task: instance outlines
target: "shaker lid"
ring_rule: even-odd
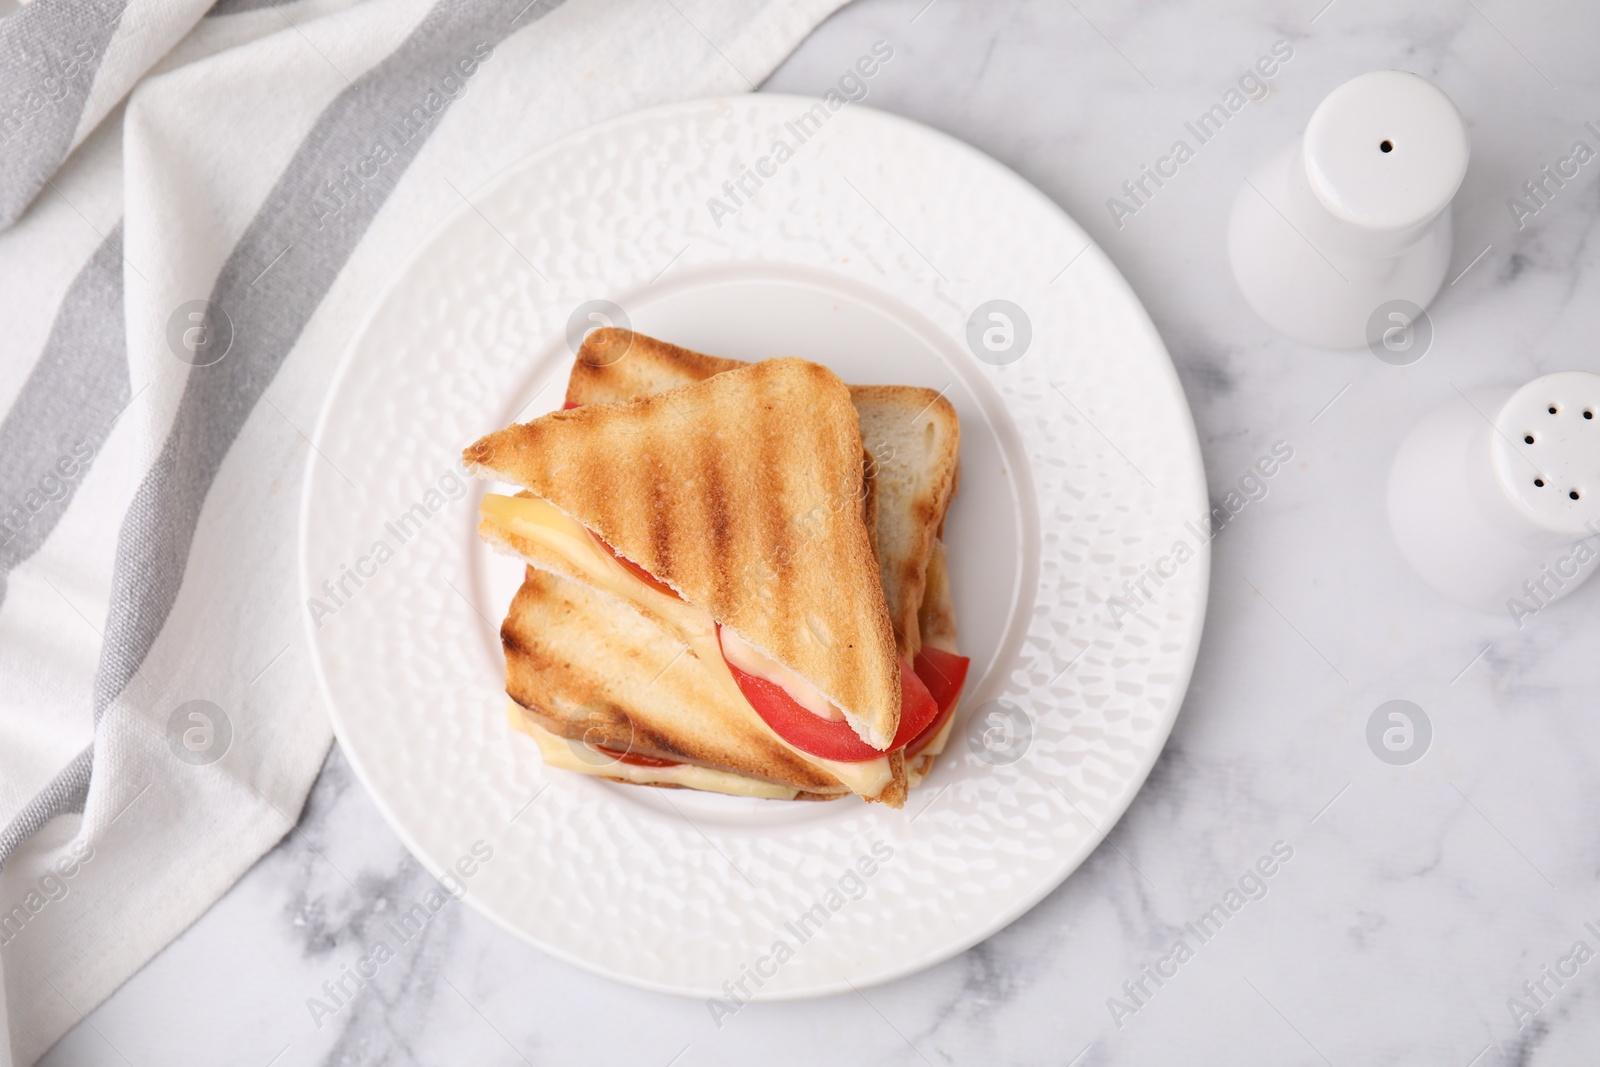
[[[1496,477],[1521,512],[1544,529],[1566,533],[1576,538],[1597,532],[1594,524],[1600,521],[1600,374],[1583,371],[1564,371],[1543,376],[1518,389],[1495,416],[1490,446]]]
[[[1334,89],[1315,110],[1305,131],[1303,148],[1307,177],[1317,197],[1337,217],[1358,226],[1378,230],[1403,230],[1427,221],[1449,204],[1465,175],[1471,147],[1463,118],[1451,99],[1430,81],[1409,72],[1390,70],[1363,74]]]

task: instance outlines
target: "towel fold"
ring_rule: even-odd
[[[0,377],[0,1012],[0,1066],[28,1065],[205,910],[294,824],[331,739],[302,631],[296,574],[297,513],[305,463],[321,461],[309,440],[336,364],[375,297],[425,235],[503,168],[581,127],[649,105],[752,90],[840,0],[295,0],[223,0],[210,10],[186,0],[39,0],[0,19]]]

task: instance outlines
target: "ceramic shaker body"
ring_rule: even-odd
[[[1391,526],[1400,549],[1417,573],[1438,591],[1469,607],[1508,615],[1520,628],[1528,618],[1577,589],[1600,562],[1600,374],[1572,371],[1543,376],[1517,390],[1472,392],[1425,417],[1403,443],[1390,472],[1388,503]]]
[[[1400,322],[1387,305],[1425,308],[1441,286],[1452,254],[1451,202],[1466,172],[1470,147],[1464,121],[1450,98],[1425,78],[1402,71],[1378,71],[1359,76],[1334,90],[1315,110],[1303,135],[1273,156],[1247,179],[1234,202],[1229,229],[1229,255],[1236,280],[1249,305],[1270,325],[1304,343],[1333,350],[1371,345],[1375,322],[1380,335]]]

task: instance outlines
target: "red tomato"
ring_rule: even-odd
[[[927,687],[914,671],[912,665],[900,658],[902,702],[899,725],[890,749],[900,748],[923,732],[939,714],[939,706],[930,693]]]
[[[673,589],[660,581],[636,564],[622,556],[613,548],[591,530],[590,535],[601,546],[620,564],[630,573],[654,589],[676,599],[681,599]]]
[[[906,746],[907,757],[915,756],[928,746],[952,715],[961,694],[970,664],[970,658],[925,646],[916,655],[914,668],[918,677],[925,683],[939,710],[934,720]]]
[[[902,702],[899,728],[889,750],[880,751],[863,742],[846,721],[824,719],[800,705],[776,683],[745,673],[729,662],[728,667],[741,691],[763,721],[786,742],[811,755],[841,762],[863,762],[881,757],[921,733],[938,714],[939,709],[925,686],[906,662],[901,659]]]
[[[570,410],[583,406],[580,404],[569,400],[564,402],[562,410]]]
[[[954,706],[958,699],[964,686],[971,659],[928,646],[919,649],[913,669],[926,686],[942,712]]]
[[[955,705],[953,703],[939,713],[933,721],[915,738],[906,745],[906,755],[907,759],[914,757],[926,749],[953,714]]]
[[[672,767],[682,765],[677,762],[645,756],[630,752],[621,752],[599,745],[593,745],[597,751],[613,758],[620,762],[637,766],[653,768],[659,768]]]

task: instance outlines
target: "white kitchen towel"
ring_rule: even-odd
[[[0,21],[0,354],[0,1003],[10,1027],[0,1064],[27,1065],[197,917],[293,825],[331,739],[302,634],[296,575],[297,510],[305,463],[320,462],[309,439],[336,363],[375,297],[422,238],[501,170],[569,132],[646,105],[751,90],[840,0],[222,0],[207,13],[185,0],[37,0]]]

